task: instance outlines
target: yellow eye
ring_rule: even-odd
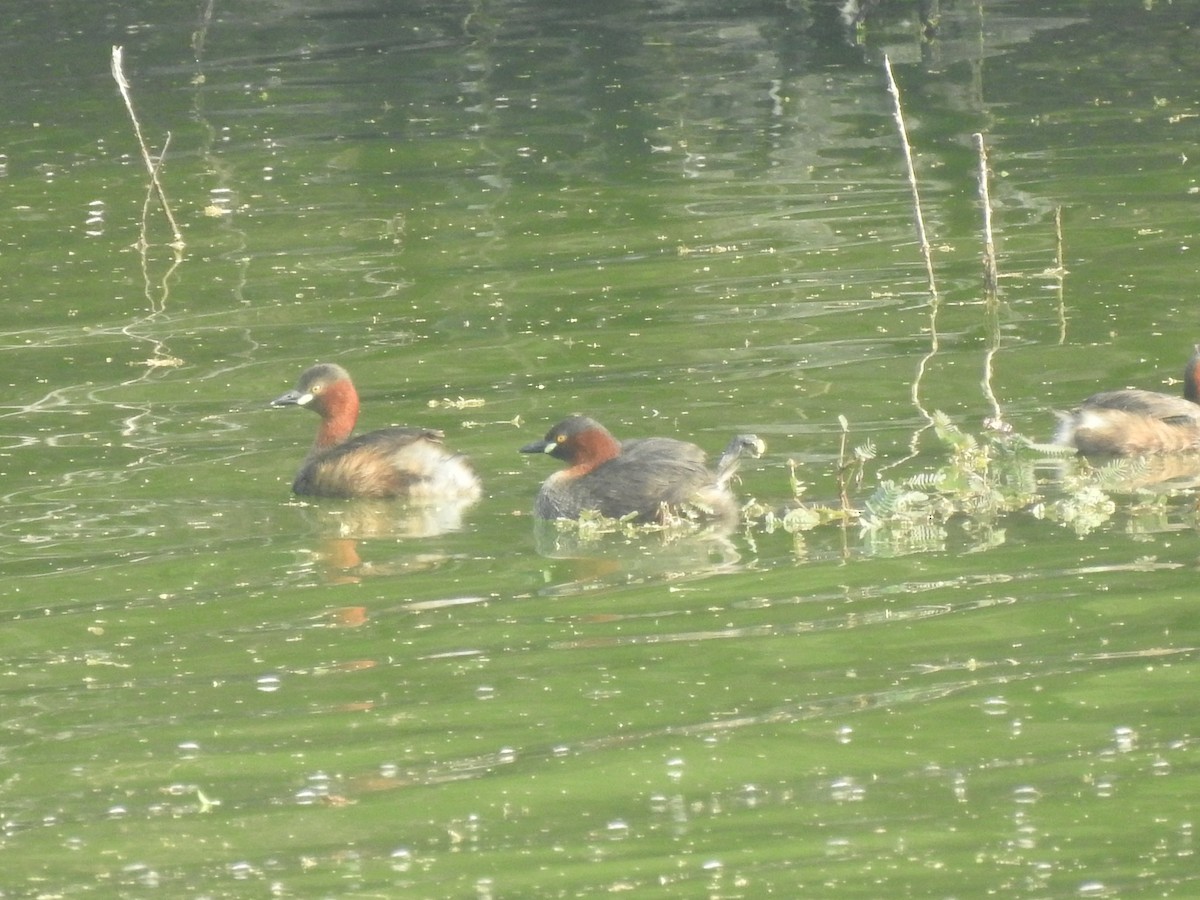
[[[555,439],[556,443],[560,444],[565,442],[567,440],[567,436],[564,434],[558,434]]]

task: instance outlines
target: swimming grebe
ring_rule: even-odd
[[[315,411],[322,419],[315,441],[293,482],[293,491],[299,495],[344,498],[406,499],[419,502],[475,500],[481,493],[480,482],[468,462],[442,445],[443,432],[432,429],[393,427],[351,437],[359,411],[359,397],[346,370],[335,364],[316,364],[302,373],[296,387],[272,401],[271,406],[301,406]]]
[[[1200,344],[1184,369],[1183,397],[1139,389],[1123,389],[1098,393],[1086,399],[1080,407],[1068,413],[1057,413],[1060,421],[1054,443],[1075,447],[1085,455],[1120,456],[1200,450]]]
[[[554,426],[543,439],[521,447],[522,453],[545,453],[566,462],[569,466],[552,474],[541,486],[535,504],[535,515],[543,519],[576,518],[585,511],[596,511],[608,518],[623,518],[632,514],[641,522],[662,522],[669,515],[694,513],[703,517],[733,519],[739,509],[728,484],[737,467],[738,459],[744,449],[760,456],[764,445],[753,435],[737,435],[727,448],[714,472],[707,467],[704,450],[693,444],[669,438],[652,438],[618,441],[594,419],[573,415]]]

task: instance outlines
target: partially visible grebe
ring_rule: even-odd
[[[1098,393],[1086,399],[1080,407],[1068,413],[1057,413],[1060,421],[1054,442],[1066,446],[1073,446],[1085,455],[1120,456],[1200,450],[1200,345],[1198,345],[1184,370],[1183,397],[1137,389],[1124,389]]]
[[[316,364],[302,373],[296,387],[272,401],[271,406],[301,406],[315,411],[322,419],[315,441],[293,482],[293,491],[299,495],[341,498],[407,499],[422,502],[475,500],[481,493],[480,482],[465,458],[444,448],[442,431],[394,426],[350,438],[358,416],[359,398],[346,370],[335,364]]]
[[[764,446],[754,435],[738,435],[728,446],[714,472],[707,467],[704,450],[693,444],[669,438],[636,439],[619,442],[597,421],[583,416],[572,416],[555,425],[542,440],[522,446],[522,453],[545,453],[566,462],[569,466],[552,474],[541,486],[535,504],[535,515],[542,519],[577,518],[585,511],[595,511],[609,518],[623,518],[632,514],[641,522],[662,522],[668,515],[695,513],[707,518],[734,519],[739,508],[728,485],[743,449],[759,456]]]

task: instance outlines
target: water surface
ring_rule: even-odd
[[[1023,437],[1046,439],[1060,410],[1102,386],[1178,389],[1177,375],[1195,339],[1195,16],[1182,5],[945,3],[931,32],[898,7],[847,28],[831,4],[87,3],[65,10],[19,1],[9,13],[0,246],[9,314],[3,334],[4,654],[0,889],[9,896],[785,896],[1189,896],[1193,894],[1194,493],[1146,467],[1105,475],[1028,453],[956,457],[929,422],[934,411],[988,448],[982,420],[997,412]],[[757,503],[734,534],[548,534],[531,520],[532,497],[553,463],[516,450],[569,412],[592,413],[620,436],[671,433],[718,452],[733,432],[759,433],[769,453],[744,467],[740,492]],[[316,419],[265,406],[314,360],[339,361],[356,376],[366,428],[401,422],[442,428],[484,475],[487,495],[450,531],[397,506],[294,502],[288,488]],[[900,82],[940,300],[932,305],[882,66],[886,52]],[[185,242],[181,250],[152,202],[134,132],[109,71],[111,45],[122,45],[133,100]],[[1001,291],[990,306],[983,291],[975,132],[988,144]],[[809,508],[838,509],[840,487],[866,521],[797,528],[794,477]],[[860,484],[838,461],[869,444]]]

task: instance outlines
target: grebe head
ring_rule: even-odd
[[[323,423],[317,437],[316,447],[327,447],[345,440],[353,430],[359,410],[359,398],[348,373],[340,365],[324,363],[314,365],[302,373],[295,388],[274,399],[270,405],[274,407],[297,406],[308,408],[321,416]]]
[[[565,419],[550,429],[542,440],[530,443],[520,448],[521,453],[544,453],[571,464],[593,468],[619,455],[621,451],[620,443],[601,425],[589,417],[574,415]]]

